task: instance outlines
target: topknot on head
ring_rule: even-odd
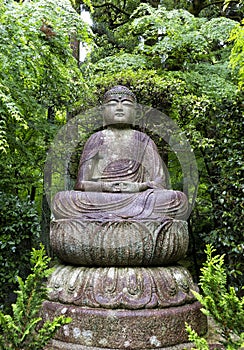
[[[134,103],[136,102],[136,97],[134,93],[125,86],[119,85],[113,87],[104,94],[104,103],[105,103],[111,100],[115,97],[121,97],[125,96]]]

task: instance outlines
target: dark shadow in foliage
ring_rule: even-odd
[[[29,264],[31,250],[37,241],[40,231],[39,219],[37,212],[33,203],[27,199],[23,200],[16,196],[0,192],[0,210],[1,214],[0,223],[0,307],[7,311],[15,300],[16,296],[13,292],[17,287],[17,275],[22,278],[26,278],[30,271],[30,262]]]

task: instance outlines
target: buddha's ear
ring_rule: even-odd
[[[103,104],[99,106],[98,109],[99,113],[104,111],[105,107],[105,105]]]
[[[99,114],[101,115],[103,123],[103,127],[107,126],[107,125],[104,120],[104,116],[105,104],[103,104],[99,106]]]
[[[141,105],[137,103],[135,105],[134,117],[134,121],[133,126],[138,125],[141,118],[141,113],[142,115],[141,109]]]
[[[100,118],[103,119],[104,107],[105,107],[104,104],[101,105],[97,107],[97,112]]]

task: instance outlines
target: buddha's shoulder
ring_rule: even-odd
[[[135,139],[139,140],[141,142],[145,142],[143,141],[147,142],[150,141],[150,137],[146,134],[142,132],[137,130],[132,130],[134,131],[134,135]]]
[[[102,132],[103,131],[99,131],[94,133],[88,138],[88,139],[86,143],[86,148],[99,146],[100,145],[103,143],[104,136]]]

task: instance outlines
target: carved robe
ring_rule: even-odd
[[[88,181],[112,183],[117,182],[147,183],[147,189],[143,191],[135,193],[124,193],[81,191],[65,191],[57,193],[53,202],[53,212],[56,219],[62,219],[74,217],[86,220],[100,220],[104,221],[124,219],[137,220],[154,220],[163,221],[167,218],[173,218],[184,219],[188,209],[186,196],[181,192],[165,189],[165,174],[161,158],[158,153],[156,146],[149,136],[141,132],[130,129],[125,132],[121,130],[114,134],[111,130],[103,130],[92,135],[86,144],[80,162],[77,180],[75,188],[79,188],[83,181]]]

